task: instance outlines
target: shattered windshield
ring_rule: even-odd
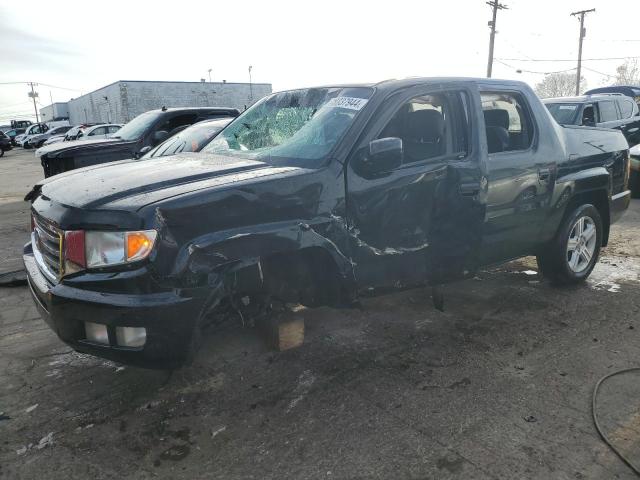
[[[128,141],[132,140],[136,140],[141,137],[144,133],[156,120],[163,113],[156,111],[151,111],[139,115],[119,129],[115,135],[111,138],[116,138]]]
[[[206,152],[264,161],[272,164],[293,162],[302,163],[306,166],[320,160],[324,160],[352,123],[354,118],[365,105],[373,92],[372,88],[356,87],[352,88],[316,88],[282,92],[267,97],[242,114],[202,150]]]
[[[551,114],[558,123],[562,125],[567,125],[576,124],[577,112],[581,104],[575,103],[549,103],[545,105]]]

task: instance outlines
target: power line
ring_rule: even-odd
[[[567,69],[560,70],[554,71],[536,71],[518,68],[514,66],[502,61],[496,58],[495,61],[505,66],[514,70],[519,73],[525,73],[540,74],[545,75],[557,73],[564,73],[577,70],[575,67]]]
[[[526,62],[524,61],[533,62],[574,62],[576,59],[541,59],[525,58],[527,59],[519,58],[496,58],[496,60],[513,61],[519,61]],[[596,58],[590,58],[582,59],[582,61],[600,61],[617,60],[636,59],[640,59],[640,56],[626,56],[624,57],[618,57]]]

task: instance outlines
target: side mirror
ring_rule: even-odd
[[[167,139],[169,137],[169,133],[167,131],[161,130],[157,130],[159,131],[154,132],[152,138],[152,142],[154,146],[155,146]]]
[[[402,139],[395,137],[388,137],[374,140],[369,143],[368,153],[364,153],[358,160],[356,169],[359,174],[365,177],[376,177],[389,173],[402,165],[404,156]]]
[[[151,146],[145,146],[139,150],[135,156],[135,158],[140,158],[153,149],[152,148]],[[157,131],[156,133],[158,133]]]

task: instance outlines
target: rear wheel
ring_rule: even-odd
[[[593,205],[587,204],[579,207],[566,217],[553,240],[537,256],[538,264],[543,275],[547,277],[553,282],[559,284],[574,284],[584,281],[590,274],[597,262],[602,242],[602,221],[599,212]]]
[[[3,156],[5,151],[3,150],[5,149],[0,148],[0,157],[1,157]]]

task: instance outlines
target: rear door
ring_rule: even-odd
[[[488,155],[487,166],[488,192],[482,251],[482,264],[491,264],[528,254],[538,241],[541,226],[548,211],[556,173],[559,148],[546,150],[539,148],[540,127],[537,123],[530,104],[520,91],[492,88],[480,92],[485,128]],[[555,138],[555,132],[549,132],[548,139]]]
[[[348,163],[346,188],[348,221],[352,237],[351,251],[357,283],[360,290],[381,287],[397,287],[461,277],[475,268],[484,211],[480,199],[481,181],[479,149],[475,148],[477,137],[471,127],[475,122],[470,106],[477,92],[467,87],[440,89],[422,85],[396,93],[384,102],[369,123]],[[358,156],[368,155],[369,141],[390,137],[403,139],[404,163],[394,170],[375,178],[366,178],[354,169]]]

